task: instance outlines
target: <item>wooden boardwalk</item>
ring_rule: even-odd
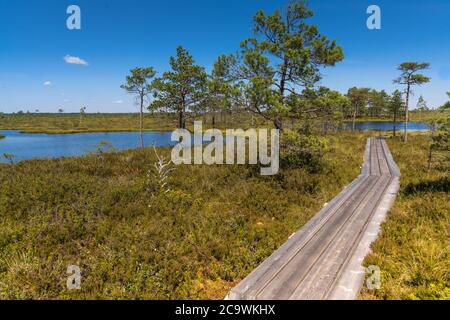
[[[382,222],[393,202],[398,191],[400,173],[383,139],[371,138],[367,144],[361,175],[348,186],[301,229],[290,237],[286,243],[282,246],[230,292],[227,299],[234,300],[264,300],[353,299],[357,297],[363,281],[365,270],[362,266],[362,261],[370,249],[370,244],[376,239]]]

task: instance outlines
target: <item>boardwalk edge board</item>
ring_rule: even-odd
[[[300,300],[304,299],[349,300],[357,299],[365,277],[365,269],[362,264],[365,257],[370,251],[370,246],[377,238],[387,214],[394,202],[400,186],[400,171],[395,163],[384,139],[380,138],[370,138],[367,142],[364,155],[364,162],[361,168],[361,174],[337,196],[324,206],[305,226],[289,237],[287,241],[257,268],[234,288],[229,293],[225,300],[240,300],[279,299]],[[332,250],[336,243],[342,243],[342,248]]]
[[[381,226],[385,219],[387,214],[394,202],[400,186],[400,181],[399,177],[394,177],[391,182],[378,207],[362,236],[361,240],[354,253],[350,258],[342,273],[342,275],[339,281],[329,296],[329,300],[355,300],[357,299],[365,278],[366,270],[362,264],[365,258],[371,251],[370,246],[378,237],[381,231]]]

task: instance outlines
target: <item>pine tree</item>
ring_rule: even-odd
[[[407,142],[408,137],[407,130],[408,132],[409,112],[409,101],[412,87],[416,85],[421,85],[429,82],[430,78],[424,75],[416,73],[422,70],[428,69],[430,65],[429,63],[405,62],[398,67],[398,69],[401,73],[400,77],[394,80],[394,83],[404,85],[405,89],[404,93],[406,94],[405,111],[404,141]]]
[[[186,128],[186,113],[193,110],[201,104],[206,97],[207,87],[207,76],[203,67],[196,65],[194,59],[184,47],[180,46],[177,49],[177,53],[176,57],[171,57],[170,60],[171,71],[165,72],[161,77],[154,80],[151,87],[154,91],[154,100],[149,107],[150,110],[166,110],[175,111],[178,116],[178,128]]]

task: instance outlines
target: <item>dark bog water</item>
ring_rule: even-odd
[[[90,133],[68,134],[33,134],[21,133],[15,130],[0,130],[0,133],[6,135],[6,138],[0,140],[0,162],[7,162],[4,156],[5,153],[14,155],[13,161],[35,159],[80,156],[90,152],[95,152],[101,141],[107,141],[117,150],[122,150],[138,148],[140,144],[139,136],[139,132]],[[176,145],[171,140],[171,132],[145,132],[144,137],[145,145],[148,146],[154,145],[158,147],[162,147]],[[357,130],[370,130],[389,131],[393,130],[393,122],[358,122],[356,125]],[[411,122],[409,125],[409,131],[425,131],[429,128],[426,123]],[[402,131],[404,127],[404,123],[397,123],[397,130]],[[352,127],[352,123],[348,123],[348,128]]]
[[[7,162],[3,155],[7,153],[14,155],[14,161],[26,160],[40,158],[50,158],[80,156],[90,152],[95,152],[101,141],[108,141],[116,150],[122,150],[138,148],[140,144],[139,136],[138,132],[85,133],[75,134],[28,134],[13,130],[0,130],[0,133],[6,135],[5,139],[0,139],[0,162]],[[145,145],[148,146],[154,145],[160,147],[173,145],[176,143],[171,141],[171,132],[145,132],[144,137]]]
[[[378,131],[393,131],[394,126],[394,122],[382,122],[368,121],[366,122],[356,122],[355,126],[357,130],[367,131],[371,130]],[[428,131],[429,127],[426,123],[420,122],[408,122],[408,132],[419,131]],[[397,131],[404,131],[404,127],[405,123],[403,122],[397,122],[395,126]],[[348,123],[347,126],[348,130],[352,128],[352,123]]]

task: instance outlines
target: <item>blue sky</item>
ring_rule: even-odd
[[[119,89],[129,69],[138,66],[153,66],[161,73],[168,68],[168,59],[179,45],[185,46],[194,56],[197,62],[209,69],[219,54],[235,52],[240,41],[252,35],[252,16],[260,7],[268,13],[284,5],[288,0],[125,0],[1,0],[0,5],[0,112],[32,111],[55,112],[61,107],[67,112],[78,112],[81,106],[87,106],[87,112],[133,112],[137,110],[133,98]],[[446,100],[446,91],[450,91],[450,1],[446,0],[310,0],[316,16],[310,21],[318,26],[322,33],[337,40],[344,49],[346,59],[335,67],[326,69],[322,84],[342,92],[353,86],[367,86],[392,92],[395,88],[391,80],[397,76],[396,65],[404,61],[427,61],[433,65],[427,74],[432,77],[432,82],[415,90],[414,104],[421,93],[431,107],[442,105]],[[382,12],[382,30],[369,30],[366,26],[366,8],[372,4],[380,5]],[[66,9],[71,3],[81,7],[82,29],[70,31],[66,27]],[[80,58],[89,65],[69,64],[63,59],[68,56]]]

